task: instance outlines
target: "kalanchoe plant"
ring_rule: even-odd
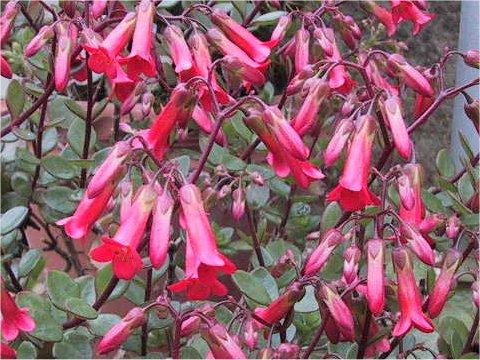
[[[91,358],[97,356],[167,358],[366,358],[406,357],[478,358],[478,223],[479,201],[478,150],[461,137],[465,153],[457,171],[447,150],[438,152],[433,184],[425,176],[413,135],[448,98],[465,98],[465,114],[479,131],[479,100],[466,92],[479,84],[478,76],[454,88],[445,79],[445,65],[458,56],[468,66],[479,69],[479,50],[446,50],[435,64],[413,64],[405,45],[394,37],[403,22],[411,23],[413,37],[435,20],[426,1],[393,0],[389,2],[297,1],[192,2],[144,0],[138,1],[14,1],[0,3],[1,80],[11,79],[2,106],[1,299],[1,358]]]

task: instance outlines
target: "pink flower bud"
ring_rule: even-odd
[[[361,6],[366,10],[372,14],[384,25],[387,30],[388,36],[393,36],[396,31],[396,26],[393,20],[392,16],[390,12],[384,8],[378,5],[376,1],[371,0],[361,1]]]
[[[380,314],[383,310],[385,302],[385,278],[384,261],[385,245],[383,239],[374,238],[367,241],[367,298],[370,311],[375,315]]]
[[[480,132],[479,128],[480,126],[480,104],[479,99],[475,99],[474,101],[468,102],[465,103],[464,108],[465,113],[470,120],[471,120],[477,131],[478,132]]]
[[[358,272],[359,262],[361,255],[361,251],[356,244],[352,244],[346,248],[343,254],[344,261],[342,277],[342,280],[345,284],[350,285],[358,279]]]
[[[395,146],[400,156],[406,160],[410,159],[412,152],[412,145],[402,113],[402,108],[401,99],[396,96],[390,96],[382,103],[380,108],[386,121],[388,124],[392,133]]]
[[[449,248],[445,253],[445,255],[440,274],[437,278],[433,289],[428,299],[428,314],[433,318],[437,317],[442,310],[448,298],[449,292],[454,283],[454,276],[457,269],[460,264],[462,257],[462,253],[455,249]]]
[[[323,158],[325,166],[328,167],[332,166],[340,157],[343,150],[355,128],[353,121],[347,118],[344,118],[339,122],[327,147],[323,154]]]
[[[448,218],[446,225],[446,234],[448,238],[452,239],[456,239],[463,225],[458,216],[455,214]]]
[[[324,302],[327,307],[329,312],[337,327],[337,329],[345,339],[352,342],[355,340],[354,325],[353,315],[348,307],[336,291],[330,286],[324,283],[323,283],[318,290],[318,294],[319,299]]]
[[[143,117],[147,117],[150,113],[152,109],[152,106],[154,101],[154,97],[152,93],[148,92],[148,93],[143,94],[142,98],[142,102],[141,107]]]
[[[310,78],[314,75],[314,69],[312,65],[308,65],[299,73],[297,73],[287,86],[287,95],[292,95],[300,91],[305,81]]]
[[[105,354],[114,350],[120,347],[128,338],[133,332],[137,328],[141,326],[147,322],[147,318],[142,308],[138,307],[134,307],[128,312],[122,320],[111,328],[104,336],[98,346],[98,354]]]
[[[475,68],[480,68],[480,51],[475,49],[471,49],[473,50],[468,50],[468,51],[464,53],[464,62],[468,65]]]
[[[345,44],[352,50],[356,48],[358,41],[361,37],[362,33],[358,26],[352,17],[341,13],[338,13],[333,16],[333,22],[336,28],[339,32]]]
[[[255,322],[256,321],[251,318],[246,321],[245,325],[243,338],[245,343],[250,350],[252,350],[255,348],[258,341],[258,333],[256,330],[255,326]]]
[[[317,248],[312,252],[307,261],[304,267],[303,272],[306,276],[312,276],[316,274],[324,265],[335,248],[337,246],[344,241],[344,237],[340,231],[334,228],[325,233],[320,242]]]
[[[292,343],[281,343],[278,347],[276,351],[276,357],[274,358],[283,359],[297,359],[299,358],[300,350],[300,346],[296,344]]]
[[[234,219],[238,221],[244,214],[245,212],[245,199],[244,192],[242,188],[236,188],[232,193],[233,204],[232,205],[232,215]]]
[[[401,233],[404,238],[409,246],[421,261],[429,265],[433,266],[435,262],[434,255],[433,251],[429,244],[422,235],[416,227],[409,223],[404,222],[401,227]]]
[[[329,57],[333,56],[336,51],[337,52],[334,34],[333,29],[320,27],[315,29],[314,36],[322,49],[325,55]]]
[[[295,73],[297,74],[301,72],[310,62],[310,52],[309,48],[310,44],[310,35],[309,31],[302,26],[295,34]]]
[[[55,27],[57,39],[57,43],[54,64],[54,72],[55,86],[57,91],[60,92],[64,91],[69,81],[71,62],[71,56],[75,46],[76,46],[77,36],[78,31],[76,26],[72,23],[62,22],[58,22]]]
[[[249,175],[251,180],[256,184],[262,186],[265,184],[265,181],[260,173],[256,171],[249,173]]]
[[[435,93],[434,90],[427,79],[417,70],[409,64],[407,62],[403,56],[399,54],[391,54],[387,60],[387,65],[392,72],[398,76],[404,81],[406,85],[413,89],[415,91],[425,96],[430,97],[434,96]]]
[[[193,109],[192,117],[196,124],[205,132],[209,135],[213,130],[214,124],[214,120],[211,115],[211,112],[206,111],[202,106],[198,105]],[[214,141],[221,146],[227,146],[228,142],[225,133],[220,129]]]
[[[90,8],[91,13],[94,19],[96,19],[103,15],[108,4],[108,0],[94,0]]]
[[[10,79],[12,78],[13,74],[12,70],[9,64],[2,54],[0,54],[0,66],[1,76],[5,78]]]
[[[159,197],[158,195],[153,213],[152,223],[149,246],[149,254],[152,265],[155,268],[160,268],[164,263],[167,257],[170,241],[170,235],[171,219],[174,206],[174,202],[167,189],[165,187]]]
[[[199,316],[191,316],[182,322],[180,337],[187,337],[199,331],[199,328],[203,321]],[[215,314],[215,309],[210,303],[205,303],[198,307],[196,310],[204,315],[208,317],[213,317]]]
[[[27,57],[33,56],[45,46],[46,44],[55,34],[53,26],[49,25],[44,25],[39,31],[35,37],[29,42],[24,51],[24,55]]]
[[[276,46],[284,37],[288,29],[291,24],[291,16],[289,15],[283,15],[279,20],[277,24],[272,33],[269,43],[272,47]]]
[[[212,354],[215,359],[245,359],[246,357],[241,348],[231,335],[227,331],[225,327],[216,321],[214,325],[202,327],[201,333],[202,337],[207,343]]]
[[[3,48],[7,41],[11,31],[14,25],[15,19],[17,15],[20,10],[20,4],[16,1],[10,1],[5,5],[4,10],[0,18],[0,44],[2,48]]]
[[[399,214],[401,218],[405,221],[410,223],[417,227],[419,227],[425,216],[426,212],[424,203],[422,197],[423,167],[419,164],[412,164],[412,163],[404,166],[402,170],[403,174],[408,178],[409,183],[408,187],[412,189],[414,198],[413,207],[408,208],[401,201]]]
[[[397,178],[398,189],[399,191],[400,200],[403,207],[408,210],[412,210],[414,205],[415,205],[415,195],[409,177],[405,175],[402,175]]]
[[[445,222],[445,217],[441,214],[434,213],[426,216],[425,217],[422,221],[419,226],[419,229],[422,234],[427,234],[431,232],[436,228],[441,225]]]
[[[295,263],[294,254],[289,248],[277,261],[271,268],[270,271],[273,277],[278,278],[282,276],[287,270],[291,268],[292,264],[294,264]]]

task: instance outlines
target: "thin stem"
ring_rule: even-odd
[[[254,249],[255,252],[260,266],[265,267],[265,264],[263,256],[261,249],[259,240],[257,236],[257,232],[253,217],[251,210],[247,204],[246,205],[246,213],[249,227],[253,243]]]
[[[262,6],[263,1],[257,1],[254,8],[250,13],[244,20],[242,23],[243,28],[244,27],[247,27],[253,20],[256,15],[259,11],[261,6]]]
[[[36,141],[35,145],[36,149],[35,150],[36,156],[40,161],[42,157],[42,147],[44,127],[48,104],[48,102],[45,102],[42,107],[40,117],[37,133]],[[32,183],[32,195],[34,191],[39,178],[41,166],[40,164],[36,166],[34,177]]]
[[[324,318],[323,318],[321,323],[308,347],[302,357],[302,359],[308,359],[315,348],[321,337],[324,330],[326,326],[326,324],[330,315],[328,312]]]
[[[368,336],[370,327],[371,319],[371,313],[368,307],[367,307],[365,320],[364,327],[363,327],[361,340],[359,344],[357,356],[358,359],[363,359],[367,345]]]
[[[4,262],[3,265],[4,269],[8,275],[15,289],[15,292],[19,292],[23,290],[23,288],[19,281],[18,280],[10,266],[10,263]]]
[[[472,347],[472,343],[476,333],[478,329],[479,321],[479,310],[477,309],[476,315],[469,333],[469,335],[466,342],[464,348],[463,346],[462,354],[465,354],[471,351]]]

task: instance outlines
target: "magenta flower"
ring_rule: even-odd
[[[417,35],[428,22],[433,19],[435,15],[422,12],[422,11],[417,5],[419,1],[401,0],[391,0],[392,7],[391,9],[392,17],[393,21],[397,24],[405,20],[410,20],[413,25],[413,35]]]
[[[0,297],[1,313],[2,317],[0,326],[2,332],[2,336],[5,340],[10,341],[16,339],[20,331],[24,331],[29,332],[34,330],[36,326],[35,322],[28,313],[29,309],[27,308],[19,308],[16,304],[13,298],[4,286],[2,281],[1,290],[1,299]]]

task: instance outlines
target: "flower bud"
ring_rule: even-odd
[[[291,23],[291,16],[289,15],[283,15],[279,20],[271,35],[270,41],[270,45],[275,46],[283,39]]]
[[[71,56],[77,41],[77,35],[78,31],[76,26],[72,23],[62,22],[58,22],[55,27],[57,42],[54,64],[54,71],[55,87],[58,92],[64,91],[68,83],[70,74],[71,62]]]
[[[236,188],[232,193],[232,197],[233,201],[232,206],[232,215],[234,219],[238,221],[244,214],[245,212],[245,199],[244,190],[241,188]]]
[[[409,177],[406,175],[402,175],[397,178],[397,182],[398,186],[400,200],[403,207],[408,210],[412,210],[412,209],[415,204],[415,197],[411,182],[410,181]]]
[[[448,238],[452,239],[456,239],[459,233],[462,226],[462,224],[458,216],[456,214],[448,218],[446,225],[446,234]]]
[[[384,267],[385,247],[383,239],[374,238],[367,241],[367,298],[370,311],[375,315],[377,315],[383,311],[385,300],[385,278],[384,274],[385,272]]]
[[[302,26],[301,28],[296,31],[295,36],[295,73],[297,74],[301,72],[310,62],[310,53],[309,49],[310,41],[310,32]]]
[[[478,132],[480,132],[479,128],[480,126],[479,121],[480,123],[480,104],[479,99],[475,99],[470,102],[465,103],[464,108],[465,113],[470,120],[471,120],[477,131]]]
[[[206,341],[213,356],[217,359],[245,359],[246,357],[241,348],[234,339],[227,331],[225,327],[219,323],[216,322],[213,326],[206,326],[201,328],[201,332],[202,338]]]
[[[2,49],[7,41],[11,31],[14,25],[15,19],[17,15],[20,10],[20,4],[16,1],[9,1],[5,6],[3,12],[0,17],[0,42]]]
[[[154,100],[154,97],[152,93],[148,92],[148,93],[143,94],[142,99],[142,103],[141,108],[143,117],[147,117],[150,114]]]
[[[141,326],[147,322],[147,318],[142,308],[138,307],[134,307],[128,312],[122,320],[111,328],[104,336],[98,346],[98,350],[99,354],[105,354],[114,350],[121,346],[133,332],[137,328]]]
[[[266,79],[262,72],[256,68],[248,64],[243,62],[238,58],[234,56],[230,55],[223,56],[222,63],[223,67],[228,71],[232,73],[235,77],[248,82],[254,85],[261,85],[265,83]]]
[[[270,271],[271,275],[275,278],[280,278],[287,270],[291,268],[291,264],[294,263],[294,254],[289,248],[277,261],[271,268]]]
[[[312,252],[307,261],[303,269],[303,273],[308,276],[312,276],[316,274],[324,265],[335,248],[338,245],[344,241],[344,237],[339,230],[334,228],[325,233],[320,242],[317,248]]]
[[[404,81],[406,85],[413,89],[415,91],[425,96],[431,97],[435,94],[434,90],[427,79],[417,70],[407,62],[403,56],[399,54],[391,54],[387,60],[387,66],[394,74],[398,76]]]
[[[24,51],[24,55],[27,57],[33,56],[44,47],[49,40],[54,37],[55,34],[53,26],[49,25],[44,25],[39,31],[35,37],[29,42]]]
[[[422,235],[417,228],[413,226],[409,223],[403,222],[401,228],[401,235],[405,238],[407,243],[420,260],[425,263],[429,265],[433,266],[435,261],[433,251],[429,244]]]
[[[326,167],[332,166],[340,157],[343,150],[355,128],[352,120],[347,118],[343,118],[338,124],[328,145],[323,155],[323,159]]]
[[[265,181],[260,173],[256,171],[249,173],[250,178],[256,185],[263,186],[265,183]]]
[[[274,358],[281,359],[298,359],[299,357],[300,349],[299,345],[291,343],[281,343],[278,347],[276,351],[276,357]]]
[[[335,42],[334,33],[332,29],[320,27],[314,30],[314,34],[313,34],[323,51],[325,55],[330,57],[334,54],[336,46]]]
[[[258,332],[256,331],[255,324],[255,320],[249,318],[246,323],[245,326],[244,337],[243,335],[244,341],[249,349],[252,350],[254,349],[258,341]]]
[[[230,185],[223,185],[218,192],[218,199],[222,199],[228,195],[231,191],[231,189]]]
[[[380,108],[385,119],[389,126],[392,133],[394,144],[400,156],[406,160],[410,159],[412,152],[412,145],[402,113],[402,106],[400,97],[396,96],[389,96],[385,101],[381,102]]]
[[[3,54],[0,54],[0,64],[1,76],[8,79],[11,79],[13,75],[12,69],[11,69],[10,65],[4,57]]]
[[[294,94],[300,91],[305,81],[313,76],[315,72],[313,66],[311,65],[306,65],[301,72],[297,73],[289,83],[287,87],[287,95],[289,96]]]
[[[350,285],[358,279],[358,273],[359,261],[361,256],[361,252],[356,244],[352,244],[346,248],[343,255],[344,261],[342,277],[342,280],[345,284]]]
[[[199,328],[203,321],[199,316],[191,316],[182,322],[180,336],[183,337],[187,337],[197,332]],[[213,317],[215,314],[215,309],[210,303],[206,303],[195,309],[199,312],[208,317]]]
[[[467,65],[478,69],[480,66],[480,51],[476,49],[471,49],[473,50],[469,50],[463,54],[464,56],[464,61]]]

